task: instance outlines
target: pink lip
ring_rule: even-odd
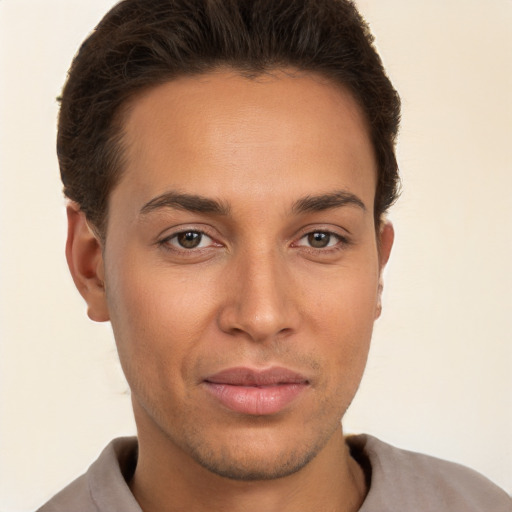
[[[252,415],[268,415],[278,413],[298,397],[309,385],[308,380],[303,376],[286,368],[274,367],[264,370],[255,370],[248,368],[238,367],[225,370],[207,377],[203,382],[207,391],[215,397],[226,407],[236,412]]]

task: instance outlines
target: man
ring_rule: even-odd
[[[111,321],[121,362],[131,390],[139,440],[115,440],[86,473],[39,510],[44,511],[154,511],[201,510],[265,511],[512,510],[510,498],[484,478],[465,468],[391,447],[367,435],[345,439],[340,422],[360,383],[374,322],[381,312],[382,272],[393,246],[393,228],[384,215],[396,198],[398,177],[394,150],[400,103],[375,51],[367,28],[351,3],[331,0],[264,1],[124,0],[107,15],[78,52],[63,92],[58,144],[62,178],[69,201],[67,256],[74,282],[87,303],[91,320]]]

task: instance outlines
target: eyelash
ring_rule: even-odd
[[[215,241],[215,239],[203,230],[197,229],[189,229],[177,232],[165,237],[157,242],[159,246],[170,252],[186,255],[197,254],[206,250],[211,246],[222,247],[221,243]],[[333,253],[344,249],[353,243],[347,237],[328,229],[318,229],[304,232],[296,241],[292,243],[292,247],[301,247],[309,252],[327,254]],[[201,238],[199,243],[202,243],[204,237],[209,238],[212,242],[205,247],[195,247],[187,248],[173,244],[172,241],[176,239],[181,235],[187,235],[189,234],[199,235]],[[327,243],[330,244],[333,238],[337,241],[334,244],[323,247],[315,247],[299,244],[300,241],[315,235],[325,235],[330,238]]]
[[[214,245],[219,247],[222,245],[214,240],[212,236],[208,235],[204,230],[194,229],[187,229],[172,234],[158,241],[158,245],[168,251],[180,254],[190,255],[193,251],[196,255],[200,251],[207,249],[209,246]],[[187,248],[172,244],[173,240],[178,238],[181,235],[188,235],[190,234],[199,235],[201,238],[199,243],[202,243],[204,237],[209,238],[212,242],[206,247],[197,247]]]
[[[293,245],[297,247],[303,247],[308,250],[317,253],[320,251],[323,253],[330,253],[342,250],[351,244],[351,242],[347,237],[340,234],[327,229],[324,230],[320,229],[309,231],[303,234]],[[324,235],[328,237],[328,244],[330,244],[333,238],[336,242],[332,245],[328,245],[324,247],[312,247],[311,245],[305,246],[297,244],[302,240],[313,236],[315,235]]]

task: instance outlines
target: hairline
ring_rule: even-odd
[[[151,83],[135,88],[127,93],[126,97],[122,99],[114,111],[108,129],[109,157],[117,162],[113,174],[114,178],[109,190],[103,214],[98,226],[92,219],[88,219],[95,232],[104,244],[106,240],[108,227],[110,199],[114,190],[122,178],[127,162],[127,149],[125,128],[129,116],[138,100],[147,93],[159,87],[183,78],[196,78],[218,73],[231,72],[235,75],[250,80],[256,80],[263,76],[274,76],[279,73],[291,78],[298,78],[306,76],[331,85],[335,88],[349,94],[355,102],[364,122],[376,165],[377,178],[375,188],[374,205],[374,221],[377,234],[384,218],[385,210],[377,215],[375,208],[380,171],[375,144],[372,135],[372,127],[362,102],[358,96],[348,84],[336,80],[327,73],[317,69],[309,69],[282,63],[269,64],[266,68],[257,68],[253,66],[226,62],[206,64],[202,70],[180,70],[158,78]]]

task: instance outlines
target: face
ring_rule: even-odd
[[[111,193],[106,241],[100,266],[106,295],[98,301],[89,300],[90,316],[98,320],[111,319],[121,362],[131,389],[140,439],[147,432],[216,474],[238,479],[269,478],[290,474],[327,449],[357,388],[365,365],[374,321],[379,314],[379,274],[391,246],[392,228],[375,229],[373,207],[377,170],[368,131],[360,109],[349,93],[315,76],[279,73],[250,80],[227,70],[196,77],[181,78],[148,91],[133,101],[125,125],[126,168],[118,186]]]

